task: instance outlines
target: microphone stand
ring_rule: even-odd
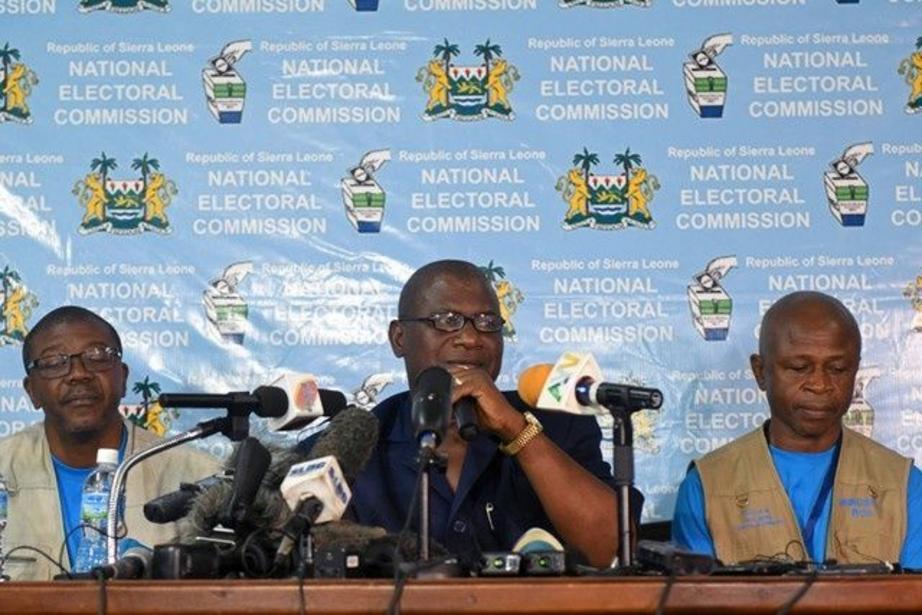
[[[633,553],[632,546],[633,532],[631,524],[630,505],[630,491],[634,481],[633,430],[629,412],[619,404],[611,404],[606,406],[610,412],[613,419],[612,431],[613,441],[613,480],[618,492],[619,545],[618,568],[623,569],[629,568],[633,563]]]
[[[106,536],[107,564],[115,564],[117,560],[117,542],[118,504],[121,499],[129,470],[145,459],[189,441],[206,438],[216,433],[222,433],[233,441],[245,440],[249,432],[249,407],[229,408],[227,416],[200,422],[193,429],[176,435],[130,456],[121,463],[115,472],[109,497]]]
[[[420,438],[420,450],[419,459],[421,466],[419,507],[420,523],[420,530],[418,536],[418,561],[423,562],[430,560],[430,502],[429,498],[430,472],[433,467],[441,467],[445,461],[436,451],[438,440],[436,434],[430,432],[423,434]]]

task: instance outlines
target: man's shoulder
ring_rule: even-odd
[[[191,444],[185,444],[167,450],[157,456],[160,462],[158,466],[174,470],[181,466],[183,470],[192,474],[204,476],[219,471],[222,463],[216,458]],[[163,441],[160,436],[132,423],[127,425],[129,430],[129,439],[134,439],[133,451],[136,452],[147,449]]]
[[[762,427],[757,428],[738,437],[697,459],[694,463],[697,467],[702,464],[719,466],[727,462],[760,439],[764,439],[764,433]]]
[[[24,449],[37,448],[41,446],[44,436],[43,422],[39,421],[14,434],[4,437],[0,441],[0,459],[7,459],[19,455]]]

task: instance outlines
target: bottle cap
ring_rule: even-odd
[[[97,452],[97,456],[96,460],[97,464],[107,464],[118,465],[118,449],[100,448]]]

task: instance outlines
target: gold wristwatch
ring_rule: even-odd
[[[543,431],[543,427],[539,420],[531,412],[525,411],[523,415],[527,422],[527,424],[512,441],[499,446],[499,449],[505,454],[509,456],[513,456],[517,454],[535,437]]]

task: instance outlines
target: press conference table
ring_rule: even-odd
[[[298,584],[293,581],[121,581],[106,584],[104,610],[100,609],[101,589],[94,582],[19,583],[0,584],[0,613],[121,614],[287,614],[300,612]],[[532,579],[467,579],[412,581],[406,586],[401,603],[401,613],[616,613],[654,613],[666,582],[660,578],[558,578]],[[672,614],[754,614],[775,612],[803,586],[804,578],[685,578],[675,581],[665,611]],[[922,576],[871,576],[867,577],[825,577],[817,579],[796,606],[792,613],[922,613]],[[304,584],[305,612],[312,615],[335,614],[385,613],[394,586],[388,582],[373,580],[309,581]]]

